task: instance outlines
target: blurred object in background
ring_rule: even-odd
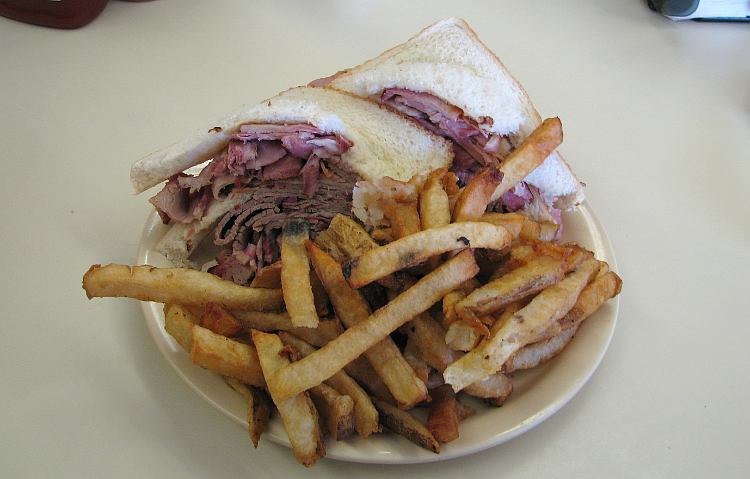
[[[81,27],[89,23],[99,15],[106,5],[107,0],[0,0],[0,15],[22,22],[49,27],[65,29],[73,29]],[[144,1],[142,0],[125,0],[129,1]]]
[[[750,22],[750,0],[648,0],[648,4],[651,9],[660,13],[672,20],[679,21],[683,20],[714,21],[745,22]]]

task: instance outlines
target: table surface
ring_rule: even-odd
[[[44,29],[0,18],[0,124],[2,213],[0,375],[0,475],[7,477],[385,477],[406,473],[415,478],[455,475],[478,477],[744,477],[750,465],[748,347],[750,317],[746,305],[750,239],[750,27],[741,24],[673,23],[649,11],[643,1],[479,2],[268,2],[161,0],[148,3],[111,2],[95,22],[75,32]],[[139,304],[126,300],[85,300],[80,278],[92,262],[134,262],[139,235],[150,209],[144,195],[133,196],[127,174],[133,161],[244,104],[256,102],[281,90],[359,63],[402,41],[433,21],[450,16],[464,17],[525,86],[544,116],[560,115],[565,125],[564,153],[586,185],[587,197],[610,234],[624,282],[618,326],[608,353],[592,379],[566,407],[534,430],[498,448],[450,462],[399,468],[323,460],[309,471],[293,463],[289,450],[268,442],[253,451],[243,430],[195,395],[162,358],[146,328]]]

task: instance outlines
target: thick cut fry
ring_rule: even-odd
[[[366,438],[380,430],[378,413],[366,392],[345,371],[339,371],[325,382],[341,394],[349,396],[354,401],[354,427],[360,437]],[[292,346],[303,357],[307,356],[313,352],[315,348],[291,334],[284,332],[278,333],[284,344]]]
[[[398,239],[420,231],[421,227],[420,217],[417,211],[417,205],[416,201],[413,202],[403,203],[392,201],[385,201],[382,205],[383,214],[390,224],[392,237]]]
[[[183,349],[189,353],[192,347],[192,327],[200,320],[187,309],[179,305],[169,303],[164,305],[165,321],[165,329],[180,345]]]
[[[525,265],[518,268],[474,291],[455,305],[456,313],[465,320],[470,314],[481,315],[493,313],[509,303],[532,295],[561,280],[565,273],[565,265],[563,260],[559,260],[546,256],[539,256]]]
[[[500,184],[491,197],[494,201],[508,191],[535,169],[561,144],[563,139],[562,126],[559,118],[545,119],[501,164],[500,169],[504,175]]]
[[[310,281],[310,267],[304,248],[304,241],[309,239],[309,223],[299,220],[290,220],[285,226],[282,233],[281,252],[282,267],[281,272],[282,289],[287,310],[294,326],[313,328],[318,325],[319,319],[315,306],[314,297]]]
[[[486,403],[495,406],[501,406],[513,391],[513,384],[510,377],[502,373],[495,373],[464,388],[463,392],[472,396],[483,399]]]
[[[303,339],[307,342],[316,346],[321,346],[333,339],[343,332],[343,327],[338,319],[327,319],[321,320],[316,328],[295,327],[292,323],[291,319],[287,313],[265,313],[250,311],[232,311],[233,316],[241,322],[244,330],[249,332],[253,328],[264,332],[287,331]]]
[[[491,200],[493,193],[500,184],[504,174],[494,166],[489,166],[484,168],[473,178],[470,181],[460,194],[453,211],[453,222],[478,221],[483,214]]]
[[[280,398],[274,386],[269,384],[269,390],[272,399],[278,410],[291,444],[296,459],[305,466],[311,466],[319,459],[325,455],[325,448],[318,420],[318,414],[308,395],[303,392],[284,399]],[[258,351],[258,355],[264,376],[269,377],[277,371],[289,365],[290,361],[282,352],[284,347],[278,336],[253,330],[252,335],[253,341]]]
[[[425,384],[427,384],[429,380],[430,367],[426,363],[419,355],[418,350],[408,340],[403,352],[403,356],[414,372],[415,375]]]
[[[315,236],[314,241],[320,248],[330,255],[335,258],[337,262],[343,263],[347,258],[340,249],[332,235],[330,229],[328,229],[320,232]]]
[[[271,409],[270,401],[265,392],[253,387],[247,385],[233,378],[225,377],[225,380],[229,386],[243,396],[247,403],[247,410],[248,432],[251,440],[255,448],[257,448],[262,434],[267,428],[270,419]]]
[[[419,196],[419,215],[421,223],[421,229],[426,230],[446,225],[450,223],[451,217],[450,203],[448,195],[443,186],[443,179],[447,173],[447,169],[441,168],[431,172],[422,189]]]
[[[561,352],[570,341],[577,330],[577,325],[564,330],[554,337],[533,343],[525,346],[517,351],[503,366],[502,370],[506,373],[511,373],[517,370],[530,369],[536,367],[549,360]]]
[[[281,289],[281,261],[278,261],[270,265],[263,267],[257,271],[253,279],[250,284],[251,287],[274,289]]]
[[[369,251],[345,264],[344,272],[353,288],[358,288],[377,280],[396,271],[416,265],[429,258],[449,251],[467,248],[479,248],[502,249],[509,245],[512,238],[505,228],[486,223],[474,222],[465,222],[422,231]]]
[[[204,306],[209,303],[218,303],[230,308],[264,311],[278,311],[282,305],[282,295],[280,290],[253,288],[238,285],[230,281],[224,280],[212,274],[184,268],[158,268],[151,266],[133,266],[110,264],[105,266],[93,265],[83,277],[83,286],[89,299],[96,297],[128,297],[140,300],[198,306]]]
[[[323,419],[328,433],[336,441],[344,439],[350,436],[354,431],[354,421],[353,417],[354,405],[353,399],[348,396],[340,394],[334,388],[324,383],[322,383],[310,389],[310,396],[317,410]]]
[[[472,416],[476,413],[475,409],[469,406],[464,404],[457,400],[456,402],[457,410],[459,421],[462,421]]]
[[[445,341],[449,348],[459,351],[469,351],[474,348],[478,344],[482,337],[478,329],[473,325],[463,320],[459,320],[450,324],[446,333]]]
[[[466,293],[460,290],[456,290],[449,293],[444,297],[442,302],[443,322],[443,326],[447,328],[456,321],[460,319],[455,310],[455,305],[466,297]]]
[[[216,334],[198,325],[194,325],[192,329],[192,344],[190,352],[193,363],[219,374],[237,379],[247,384],[265,388],[266,386],[256,350],[251,346]]]
[[[369,318],[354,325],[328,344],[311,355],[276,372],[266,380],[272,381],[280,399],[292,397],[327,379],[412,318],[425,311],[438,301],[448,292],[478,273],[478,267],[469,249],[457,255],[420,280],[412,287],[397,297],[387,305],[373,313]]]
[[[376,373],[368,361],[364,356],[360,356],[345,366],[345,372],[357,381],[363,387],[375,397],[379,398],[391,404],[396,403],[387,387]]]
[[[459,438],[459,413],[455,394],[450,386],[444,385],[429,391],[432,399],[430,405],[428,418],[425,426],[440,443],[447,443]]]
[[[363,353],[386,385],[400,407],[407,409],[427,398],[427,389],[423,382],[417,377],[391,338],[387,336]],[[332,258],[311,242],[307,241],[305,245],[316,273],[328,293],[337,315],[346,327],[350,328],[363,321],[367,320],[371,313],[369,306],[360,293],[350,287],[344,278],[340,265]]]
[[[238,320],[228,311],[221,305],[214,303],[209,303],[205,308],[200,320],[200,325],[212,331],[217,334],[228,337],[234,336],[238,334],[243,330],[242,323]]]
[[[540,293],[525,307],[510,315],[503,314],[493,326],[490,338],[484,341],[476,348],[448,367],[444,372],[445,381],[453,386],[455,391],[459,391],[468,385],[500,370],[509,357],[520,348],[537,340],[538,335],[545,332],[552,326],[559,328],[558,320],[564,316],[573,306],[582,290],[599,267],[598,262],[593,259],[588,259],[574,272],[561,281],[547,288]]]
[[[622,281],[616,273],[610,271],[605,273],[597,278],[584,288],[572,309],[560,321],[561,328],[570,328],[578,325],[600,307],[606,301],[618,295],[621,291]]]
[[[313,294],[315,310],[319,317],[326,317],[329,313],[329,298],[323,286],[318,278],[311,269],[310,274],[310,281]]]
[[[338,213],[332,220],[327,231],[335,242],[337,246],[346,257],[348,259],[358,256],[371,249],[378,247],[378,244],[374,241],[363,227],[350,217]]]
[[[380,413],[380,417],[381,423],[389,429],[421,447],[429,450],[437,454],[440,452],[440,444],[424,425],[408,412],[399,409],[379,399],[374,399],[375,404]]]
[[[408,336],[409,340],[419,352],[422,359],[431,367],[441,372],[450,364],[459,358],[460,354],[448,347],[445,341],[446,330],[426,312],[417,316],[402,328]]]
[[[479,220],[485,222],[505,227],[511,234],[514,239],[519,238],[526,223],[531,221],[524,215],[516,213],[497,213],[489,212],[482,215]],[[538,239],[538,236],[534,239]]]

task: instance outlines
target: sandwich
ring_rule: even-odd
[[[543,122],[524,89],[499,60],[479,39],[476,34],[462,19],[448,18],[428,27],[409,40],[358,66],[313,82],[313,86],[340,90],[376,101],[391,108],[452,143],[455,156],[451,169],[463,183],[467,182],[483,167],[496,166],[503,170],[503,160]],[[497,211],[519,211],[537,220],[556,224],[558,238],[561,231],[561,211],[572,208],[584,199],[582,185],[559,153],[554,151],[539,165],[533,165],[522,180],[510,185],[505,182],[495,192],[490,209]]]
[[[306,219],[313,235],[326,227],[337,213],[350,214],[353,186],[359,180],[375,180],[385,176],[406,181],[417,173],[451,165],[453,152],[448,141],[376,103],[331,89],[297,87],[253,106],[240,109],[207,128],[136,162],[131,168],[131,181],[137,194],[166,181],[150,200],[169,229],[155,248],[176,266],[200,267],[191,257],[203,240],[213,231],[212,242],[220,248],[213,259],[201,268],[239,284],[249,284],[257,270],[278,260],[280,256],[280,232],[285,222],[291,219]],[[190,170],[202,164],[200,171]]]

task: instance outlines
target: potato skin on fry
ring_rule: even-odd
[[[315,305],[315,301],[310,278],[310,269],[304,246],[304,242],[309,239],[309,224],[301,220],[292,220],[287,222],[282,232],[281,251],[281,258],[282,262],[281,273],[282,290],[286,306],[294,326],[313,328],[318,325],[319,319]]]

